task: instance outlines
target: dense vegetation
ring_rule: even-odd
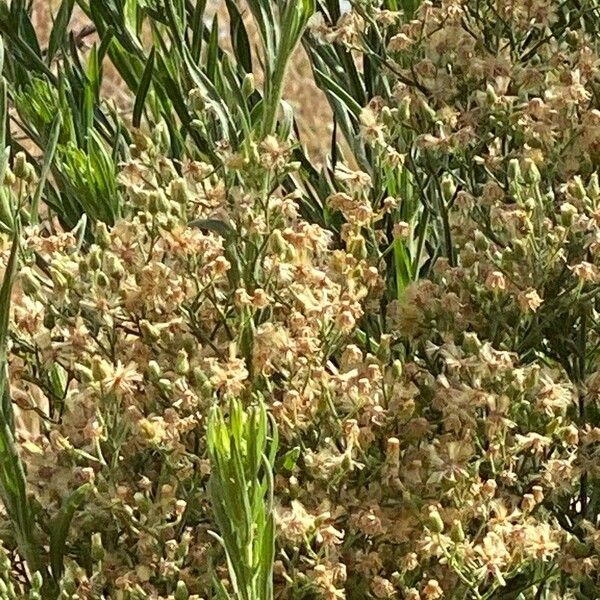
[[[30,2],[0,0],[0,141],[0,394],[0,599],[338,600],[399,599],[547,600],[600,598],[600,43],[600,9],[595,0],[353,0],[225,0],[211,21],[206,0],[62,0],[47,39],[32,25]],[[322,165],[305,148],[293,107],[285,99],[287,67],[303,51],[333,114],[331,140]],[[109,66],[129,92],[130,102],[118,104],[105,94],[104,72]],[[73,10],[82,11],[90,25],[83,34],[71,28]]]

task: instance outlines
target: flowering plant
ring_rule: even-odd
[[[600,185],[598,181],[598,8],[593,0],[517,3],[501,0],[387,1],[323,2],[249,1],[247,15],[233,2],[225,2],[231,35],[221,46],[218,19],[207,29],[205,2],[78,2],[101,38],[83,61],[67,29],[74,2],[62,2],[44,55],[22,2],[0,3],[0,29],[6,42],[0,138],[13,148],[0,156],[0,266],[0,495],[4,508],[0,525],[0,597],[57,598],[294,600],[592,598],[600,596],[600,416],[599,403]],[[291,107],[282,100],[287,65],[300,39],[335,117],[333,143],[324,165],[315,166],[301,143]],[[133,92],[130,123],[102,98],[102,64],[109,59]],[[10,117],[43,153],[38,161],[5,124]],[[263,70],[252,53],[251,36],[256,38]]]

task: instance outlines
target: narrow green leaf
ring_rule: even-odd
[[[73,492],[64,502],[52,526],[50,538],[50,559],[53,577],[58,582],[63,572],[64,567],[63,563],[66,547],[66,542],[73,517],[79,506],[93,487],[93,483],[86,483]]]
[[[233,0],[226,0],[226,4],[230,19],[230,32],[231,40],[235,56],[238,62],[247,73],[252,73],[252,52],[249,37],[240,12],[236,4]]]
[[[48,46],[46,61],[49,66],[51,64],[58,50],[65,42],[67,38],[67,28],[71,19],[72,14],[74,7],[74,0],[63,0],[55,19],[50,36]]]
[[[32,201],[31,210],[31,223],[35,225],[38,221],[38,217],[40,201],[45,188],[46,182],[53,162],[57,147],[61,130],[62,120],[59,112],[54,119],[52,124],[48,142],[45,151],[44,158],[37,187]]]
[[[218,44],[220,30],[218,17],[216,14],[213,19],[209,43],[207,48],[206,65],[206,74],[210,81],[214,83],[216,78],[218,64],[217,60],[219,47]]]
[[[133,111],[133,124],[137,129],[140,125],[143,111],[146,99],[152,80],[154,70],[155,54],[155,50],[153,47],[149,56],[138,88]]]

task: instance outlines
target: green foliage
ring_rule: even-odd
[[[273,468],[277,445],[276,426],[269,420],[263,400],[245,410],[238,400],[232,400],[226,417],[220,407],[213,407],[208,427],[208,449],[212,468],[209,489],[219,533],[216,537],[225,549],[234,594],[229,594],[221,582],[216,581],[219,597],[240,600],[273,600],[273,564],[275,552],[275,539],[273,505]]]

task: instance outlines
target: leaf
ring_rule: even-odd
[[[217,59],[219,46],[218,45],[219,33],[220,29],[219,27],[218,14],[213,19],[211,31],[206,58],[206,74],[210,81],[215,82],[217,70]]]
[[[149,90],[153,75],[155,58],[155,48],[153,47],[148,58],[137,92],[133,112],[133,126],[139,128],[147,94]]]
[[[49,40],[46,60],[48,65],[51,64],[58,50],[64,43],[67,37],[67,30],[72,14],[74,7],[74,0],[63,0],[54,22]]]
[[[42,165],[39,181],[32,201],[31,212],[31,220],[32,224],[36,224],[38,220],[39,205],[56,151],[61,130],[62,121],[60,113],[57,114],[52,124],[48,142],[44,155],[44,161]]]
[[[191,51],[193,59],[197,62],[199,62],[201,57],[201,52],[204,33],[204,14],[206,6],[206,0],[197,0],[197,1],[192,20],[191,30],[192,28],[192,38]]]
[[[230,19],[230,32],[231,40],[235,56],[238,62],[247,73],[252,73],[252,55],[250,43],[246,28],[243,21],[242,15],[233,0],[226,0],[226,4]]]
[[[58,581],[63,573],[64,565],[63,565],[65,550],[65,546],[72,520],[76,511],[94,485],[91,483],[86,483],[81,486],[70,495],[64,502],[58,515],[52,525],[50,537],[50,562],[54,579]]]

